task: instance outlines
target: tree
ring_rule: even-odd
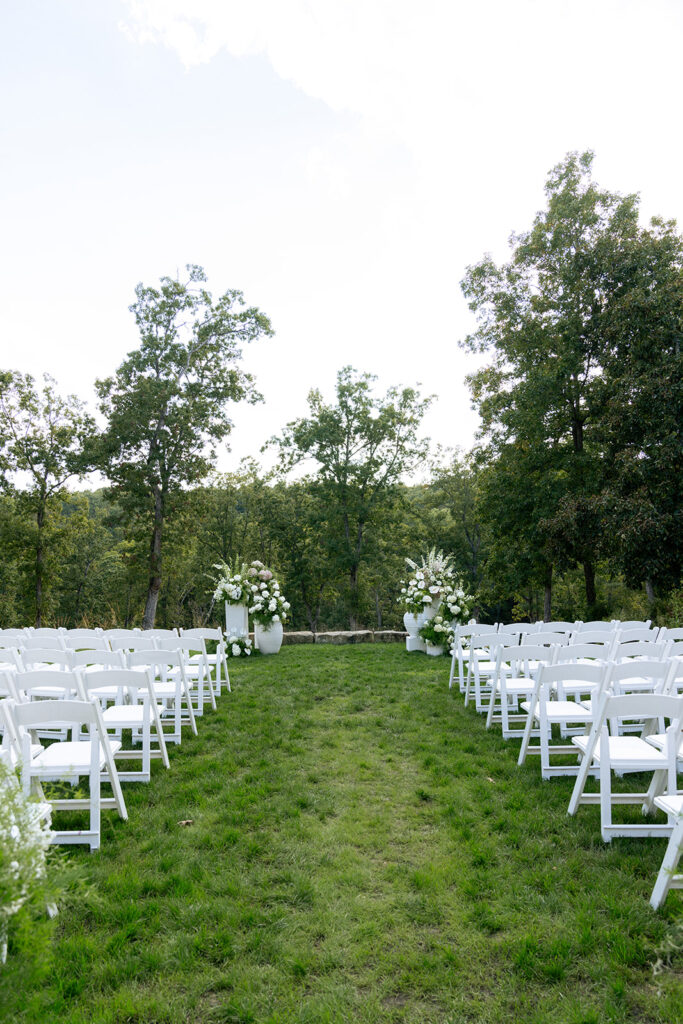
[[[426,456],[428,442],[417,437],[422,419],[431,402],[430,398],[423,399],[417,389],[390,389],[383,398],[375,397],[370,389],[375,377],[347,366],[337,373],[336,404],[327,406],[318,390],[310,391],[308,398],[310,415],[288,424],[280,438],[271,441],[279,446],[285,468],[290,468],[310,457],[318,466],[317,485],[327,518],[329,532],[327,540],[332,562],[346,577],[349,589],[350,626],[357,627],[359,607],[359,570],[369,532],[379,522],[384,508],[395,498],[397,485],[403,475],[411,472]]]
[[[101,409],[108,422],[100,441],[100,461],[111,482],[111,494],[126,514],[145,518],[149,531],[149,580],[142,626],[153,627],[162,581],[162,543],[164,524],[184,488],[201,481],[215,464],[217,443],[226,437],[232,426],[226,410],[227,402],[259,401],[252,377],[238,367],[242,344],[273,333],[268,318],[255,307],[246,307],[240,291],[228,290],[216,302],[202,284],[207,279],[201,267],[187,266],[187,280],[162,277],[159,288],[136,286],[137,301],[131,306],[141,338],[140,348],[129,354],[112,377],[96,382]]]
[[[89,467],[84,450],[95,431],[95,422],[85,411],[82,403],[73,395],[63,398],[55,391],[55,381],[45,374],[42,390],[37,389],[33,377],[12,371],[0,373],[0,441],[2,480],[5,490],[14,493],[17,507],[25,530],[24,543],[31,549],[31,572],[36,628],[43,624],[47,557],[59,537],[59,531],[50,527],[61,503],[61,495],[68,480],[83,475]],[[17,473],[28,481],[25,488],[13,483]]]
[[[566,565],[583,564],[587,606],[595,604],[595,563],[610,542],[600,502],[608,472],[600,432],[608,402],[628,402],[625,389],[618,393],[607,378],[617,366],[620,347],[634,345],[636,337],[671,335],[671,323],[681,320],[671,286],[680,266],[680,248],[672,241],[672,227],[655,220],[648,231],[638,225],[638,198],[600,190],[591,179],[592,153],[570,154],[550,174],[546,187],[547,209],[537,215],[529,232],[511,236],[512,259],[499,267],[489,258],[468,269],[462,288],[479,320],[478,330],[463,342],[470,350],[490,352],[494,362],[470,377],[473,395],[481,413],[491,460],[509,445],[531,456],[539,489],[538,514],[544,509],[543,533],[550,539],[555,558]],[[548,508],[544,496],[546,478],[552,480],[553,508]],[[640,293],[651,300],[636,302],[640,314],[636,325],[629,312]],[[671,297],[652,301],[652,295]]]

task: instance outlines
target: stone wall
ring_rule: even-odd
[[[283,637],[283,645],[298,644],[330,644],[335,645],[365,643],[388,643],[403,642],[407,635],[404,631],[386,630],[359,630],[355,631],[329,631],[314,633],[310,631],[285,631]]]

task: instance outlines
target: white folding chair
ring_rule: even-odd
[[[59,650],[66,650],[65,637],[60,634],[51,635],[47,637],[43,635],[38,636],[32,635],[22,639],[18,646],[21,651],[31,651],[40,649]]]
[[[99,651],[108,652],[112,650],[108,639],[102,635],[92,635],[74,636],[67,634],[65,641],[68,650],[77,651]]]
[[[587,643],[576,643],[572,641],[566,645],[559,648],[556,655],[556,663],[589,664],[599,663],[604,664],[609,660],[613,644],[612,639]]]
[[[223,673],[224,673],[227,691],[231,693],[225,638],[220,628],[199,627],[190,629],[181,629],[180,633],[181,637],[199,638],[206,642],[211,641],[216,643],[216,653],[206,653],[206,658],[209,665],[215,668],[215,679],[214,692],[216,697],[220,697]],[[197,664],[203,655],[199,652],[190,656],[190,664]]]
[[[137,781],[148,783],[151,778],[151,758],[160,758],[166,768],[170,767],[161,719],[162,708],[157,701],[152,670],[148,668],[144,673],[128,669],[109,669],[77,674],[81,699],[86,700],[99,696],[100,688],[114,685],[127,697],[127,703],[120,702],[112,705],[102,712],[102,720],[107,731],[115,731],[117,739],[126,730],[131,730],[133,741],[140,741],[141,749],[124,749],[122,745],[115,753],[115,760],[141,760],[141,769],[137,771],[126,770],[117,772],[121,781]],[[157,744],[156,748],[151,747],[153,737]]]
[[[167,636],[155,638],[159,649],[179,652],[183,660],[185,673],[191,688],[197,685],[197,701],[194,711],[195,715],[201,717],[204,712],[204,703],[207,696],[214,711],[217,706],[211,680],[209,667],[204,640],[200,637],[180,637]],[[205,683],[207,688],[207,693],[205,693]]]
[[[165,733],[165,741],[180,744],[182,740],[182,727],[185,723],[190,726],[193,734],[197,736],[197,729],[191,691],[185,668],[184,660],[180,651],[159,649],[155,650],[129,652],[127,656],[127,667],[140,673],[150,669],[154,680],[156,698],[163,704],[162,721],[168,718],[173,721],[173,730]]]
[[[601,833],[604,841],[609,843],[614,836],[651,836],[670,835],[673,823],[619,824],[612,821],[612,807],[617,804],[640,804],[644,814],[650,813],[655,798],[667,791],[676,793],[676,766],[683,722],[683,697],[659,693],[632,693],[615,695],[606,690],[602,696],[589,735],[572,737],[572,742],[583,754],[567,813],[574,816],[581,804],[599,804],[601,811]],[[665,751],[659,751],[640,736],[610,735],[608,723],[618,719],[656,719],[661,717],[670,721]],[[647,792],[612,792],[612,770],[620,775],[632,773],[652,773],[652,780]],[[589,771],[599,769],[600,793],[585,793],[585,787]]]
[[[652,625],[651,620],[626,620],[622,621],[616,620],[617,627],[621,631],[644,628],[646,629],[650,629]]]
[[[666,794],[654,798],[655,805],[667,814],[669,820],[673,820],[673,828],[650,900],[651,905],[656,911],[665,900],[670,889],[683,889],[683,874],[675,874],[683,849],[683,795],[677,794]]]
[[[477,646],[478,639],[482,637],[486,638],[497,633],[497,626],[485,624],[459,625],[455,631],[449,679],[449,689],[452,689],[457,663],[458,669],[458,675],[460,692],[464,693],[466,684],[465,665],[469,663],[471,653]]]
[[[142,631],[138,628],[112,628],[103,631],[103,635],[111,642],[112,639],[120,639],[128,637],[139,637]]]
[[[572,622],[557,620],[552,620],[547,622],[540,620],[536,624],[541,632],[548,631],[559,632],[570,635],[576,632],[580,624],[578,621]]]
[[[81,644],[84,648],[90,640],[97,640],[106,639],[104,632],[101,628],[71,628],[66,630],[64,635],[67,646],[72,649],[77,649]]]
[[[602,620],[592,620],[585,622],[580,622],[577,626],[576,634],[588,632],[614,632],[618,629],[619,623],[615,620],[608,621]]]
[[[610,660],[620,663],[629,659],[635,659],[652,661],[659,660],[666,660],[669,656],[672,644],[668,641],[661,642],[636,640],[632,641],[623,641],[619,639],[612,650]]]
[[[100,709],[95,702],[69,700],[59,701],[47,700],[9,706],[20,734],[22,746],[22,785],[26,794],[35,793],[41,800],[50,804],[53,810],[90,810],[89,829],[53,831],[51,842],[56,843],[86,843],[92,851],[100,847],[100,813],[103,808],[115,808],[123,820],[127,820],[127,812],[113,756],[119,745],[116,741],[110,742],[103,724]],[[66,779],[70,781],[74,778],[89,778],[89,797],[46,799],[42,783]],[[31,734],[53,726],[66,727],[75,738],[70,741],[55,742],[34,757]],[[103,799],[101,795],[101,777],[111,785],[113,797]]]
[[[577,774],[578,768],[576,747],[572,744],[551,744],[553,725],[567,728],[579,726],[587,732],[592,722],[592,713],[575,698],[584,693],[599,694],[604,684],[607,670],[605,665],[554,664],[541,666],[538,672],[533,693],[528,701],[523,701],[521,706],[527,717],[518,759],[518,766],[524,765],[527,754],[535,753],[540,754],[542,779],[547,780],[554,776],[572,776]],[[571,765],[551,763],[551,757],[572,755],[575,763]],[[530,742],[536,726],[539,743],[534,747]]]
[[[66,631],[64,627],[35,627],[30,630],[31,637],[36,638],[40,638],[44,640],[51,641],[64,635]],[[46,642],[45,646],[49,646],[51,644]]]
[[[535,645],[562,647],[568,645],[569,639],[569,635],[558,631],[545,630],[529,635],[529,641]]]
[[[520,712],[519,705],[521,699],[530,697],[535,685],[535,675],[542,664],[552,664],[555,654],[554,648],[530,643],[524,643],[517,646],[499,648],[497,653],[496,668],[491,687],[486,722],[487,730],[495,722],[501,723],[503,739],[522,738],[527,716]],[[519,723],[521,727],[513,729],[513,723]]]

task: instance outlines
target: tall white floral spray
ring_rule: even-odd
[[[439,598],[452,589],[454,574],[451,555],[447,555],[433,547],[419,564],[408,557],[404,560],[413,573],[408,580],[401,581],[401,600],[409,613],[418,614],[427,606],[437,602]]]

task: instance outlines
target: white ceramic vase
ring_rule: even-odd
[[[247,606],[243,604],[237,605],[231,604],[226,601],[225,606],[226,632],[229,639],[232,636],[247,636],[249,631],[248,626],[248,613]]]
[[[278,653],[282,645],[283,637],[283,627],[281,622],[274,622],[267,628],[256,622],[254,624],[254,643],[256,648],[264,655],[274,654]]]
[[[409,636],[409,638],[413,638],[417,637],[419,629],[422,624],[419,620],[419,616],[407,611],[403,617],[403,621],[405,629]]]

